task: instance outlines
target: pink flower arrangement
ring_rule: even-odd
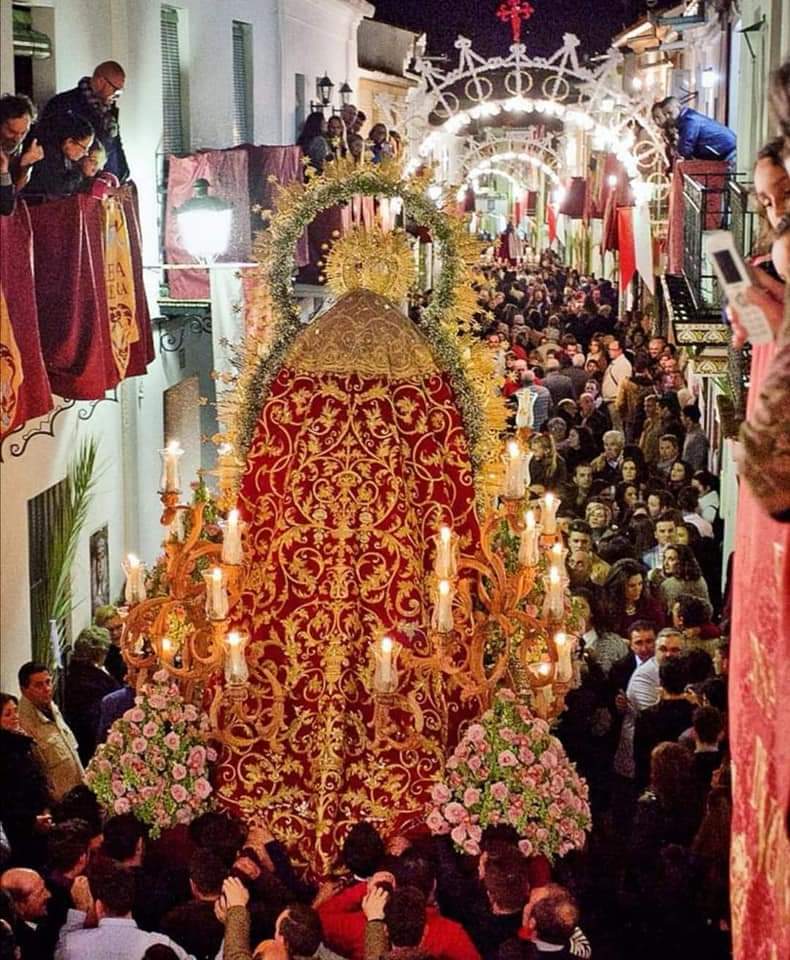
[[[478,854],[482,829],[489,824],[506,823],[516,828],[521,838],[520,847],[525,856],[543,855],[551,860],[583,846],[591,823],[587,784],[568,759],[560,742],[552,735],[546,722],[532,715],[527,705],[510,690],[500,690],[491,709],[467,728],[464,736],[446,765],[445,780],[434,785],[431,796],[433,804],[425,822],[433,835],[449,834],[460,852]]]
[[[185,704],[176,684],[172,683],[165,671],[158,671],[138,694],[133,707],[114,723],[105,743],[99,746],[86,771],[86,781],[106,810],[112,813],[132,813],[149,827],[152,836],[158,836],[163,829],[188,822],[210,808],[213,790],[209,777],[209,764],[216,759],[216,752],[206,745],[209,730],[208,717],[200,715],[193,705]]]

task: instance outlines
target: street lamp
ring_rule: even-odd
[[[339,93],[341,100],[341,105],[344,106],[349,104],[353,93],[353,90],[346,80],[339,89]]]
[[[216,196],[209,196],[208,191],[210,185],[207,180],[202,178],[195,181],[193,188],[193,196],[176,209],[179,232],[183,243],[189,254],[196,260],[208,263],[213,261],[227,250],[230,240],[233,210],[229,203]]]

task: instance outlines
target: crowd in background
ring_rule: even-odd
[[[354,105],[349,103],[327,118],[322,111],[314,111],[306,119],[297,141],[309,163],[309,167],[317,174],[322,173],[326,163],[335,159],[350,158],[356,163],[369,162],[376,164],[387,158],[399,156],[401,150],[401,139],[397,131],[390,130],[381,122],[371,125],[366,135],[364,131],[367,120],[366,115]]]

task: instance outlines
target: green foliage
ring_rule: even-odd
[[[96,464],[98,447],[95,438],[89,438],[82,443],[68,466],[65,481],[65,492],[59,509],[55,515],[50,540],[46,547],[46,580],[38,596],[33,612],[32,650],[34,659],[44,662],[52,669],[55,665],[55,657],[50,642],[50,620],[56,620],[59,641],[62,645],[66,621],[72,610],[71,574],[81,533],[84,527],[99,476]]]

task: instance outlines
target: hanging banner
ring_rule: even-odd
[[[635,250],[635,261],[636,267],[645,285],[653,296],[655,293],[655,285],[653,245],[650,216],[650,209],[648,204],[641,204],[633,207],[633,227]]]
[[[547,218],[548,230],[549,246],[551,246],[557,238],[557,214],[554,205],[551,203],[547,203]]]
[[[636,271],[636,257],[634,237],[633,207],[620,207],[617,211],[617,221],[620,274],[620,287],[621,293],[627,289]]]
[[[137,312],[129,235],[125,213],[120,203],[113,197],[102,199],[104,254],[104,270],[107,298],[110,341],[114,361],[121,380],[126,376],[130,356],[131,344],[139,342],[140,334],[136,318]]]

